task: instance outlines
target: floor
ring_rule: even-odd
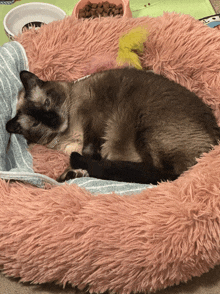
[[[216,266],[216,267],[200,277],[193,278],[193,279],[185,284],[181,284],[177,286],[170,287],[162,291],[158,291],[154,294],[220,294],[220,266]],[[65,289],[54,284],[32,285],[28,283],[22,284],[24,283],[18,283],[19,279],[6,278],[2,275],[0,275],[0,293],[3,294],[87,294],[86,292],[80,291],[69,286]]]
[[[220,0],[210,0],[211,3],[216,13],[220,13]]]
[[[208,273],[204,274],[200,277],[193,278],[193,279],[185,284],[179,284],[181,285],[171,287],[161,291],[157,291],[156,294],[220,294],[220,266],[216,266],[215,268],[210,270]],[[69,286],[65,290],[61,287],[54,284],[32,285],[29,283],[19,283],[19,279],[7,278],[0,273],[0,294],[84,294],[85,292],[80,291]],[[210,0],[211,3],[216,13],[220,13],[220,0]]]

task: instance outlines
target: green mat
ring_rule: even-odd
[[[181,13],[185,14],[189,14],[195,18],[198,19],[211,15],[216,14],[209,0],[147,0],[149,1],[143,0],[130,0],[130,9],[131,7],[133,17],[139,17],[148,15],[154,17],[161,15],[164,11]]]
[[[180,13],[189,14],[197,19],[211,15],[216,14],[209,1],[210,0],[146,0],[130,0],[130,7],[132,11],[133,17],[150,16],[155,17],[163,14],[164,11],[172,12],[174,11]],[[3,26],[3,21],[4,17],[8,11],[17,6],[25,3],[36,2],[44,2],[53,4],[59,7],[65,11],[67,15],[71,15],[73,9],[78,0],[48,0],[44,1],[38,0],[21,0],[23,1],[16,2],[12,5],[0,5],[0,46],[9,41],[5,34]],[[104,1],[102,0],[97,0],[97,2]]]

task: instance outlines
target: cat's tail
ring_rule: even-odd
[[[97,160],[87,157],[85,157],[75,152],[73,152],[70,157],[70,164],[73,169],[82,169],[88,172],[90,177],[93,177],[101,179],[118,181],[151,184],[156,184],[162,180],[172,180],[176,179],[179,175],[174,174],[174,172],[167,170],[162,170],[155,167],[142,162],[115,161],[106,160],[106,159]]]

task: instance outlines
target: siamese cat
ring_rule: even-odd
[[[75,130],[81,130],[83,134],[83,144],[82,155],[73,151],[70,156],[70,166],[57,180],[62,181],[81,176],[88,176],[102,179],[131,182],[156,184],[162,180],[174,180],[196,163],[196,159],[216,145],[220,137],[220,130],[211,109],[206,105],[196,95],[180,85],[162,76],[147,71],[128,68],[113,69],[93,74],[75,82],[68,82],[42,81],[32,73],[24,70],[19,74],[24,88],[19,93],[16,116],[7,122],[6,129],[9,133],[16,133],[21,134],[27,139],[28,143],[36,143],[46,145],[51,148],[59,149],[63,142],[71,142]]]

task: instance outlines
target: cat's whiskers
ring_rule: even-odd
[[[41,138],[37,141],[37,144],[39,144],[43,145],[45,138],[47,138],[48,135],[46,131]]]
[[[59,134],[46,146],[50,148],[55,148],[55,147],[59,142]]]

